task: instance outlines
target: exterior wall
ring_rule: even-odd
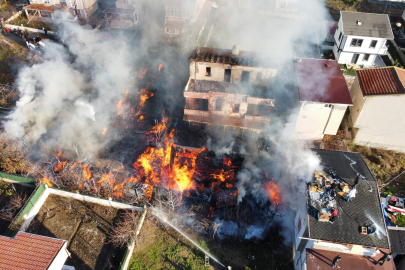
[[[67,241],[66,241],[52,262],[48,269],[52,269],[59,270],[63,268],[65,262],[68,257],[67,248]]]
[[[255,82],[257,79],[257,75],[260,71],[262,74],[262,80],[266,79],[270,79],[275,77],[277,73],[277,69],[268,68],[254,67],[236,66],[225,64],[199,62],[195,63],[194,61],[190,63],[190,79],[202,80],[217,81],[224,81],[225,69],[231,69],[231,82],[240,83],[242,78],[242,71],[249,71],[250,73],[249,82]],[[207,66],[211,68],[211,76],[206,76],[206,70]]]
[[[338,104],[329,104],[314,102],[301,102],[301,106],[299,114],[297,120],[296,124],[295,129],[294,139],[303,140],[319,140],[323,138],[324,134],[335,135],[340,125],[343,118],[348,105]]]
[[[353,105],[354,106],[349,107],[350,113],[350,117],[351,125],[355,125],[356,122],[364,104],[365,100],[362,93],[358,80],[357,76],[350,90],[350,94],[352,99]]]
[[[403,117],[405,114],[405,94],[397,94],[395,95],[386,95],[366,96],[364,104],[356,121],[353,127],[358,128],[355,140],[357,144],[370,146],[371,147],[382,148],[404,152],[405,152],[405,142],[404,137],[405,127],[405,118]]]
[[[337,59],[339,64],[348,64],[352,63],[352,59],[354,54],[356,53],[360,54],[358,60],[355,64],[366,66],[372,66],[376,58],[376,55],[382,55],[386,54],[387,49],[385,44],[387,39],[381,38],[368,37],[360,36],[343,35],[343,25],[341,17],[339,20],[337,29],[335,33],[334,38],[335,45],[333,49],[334,54]],[[362,46],[360,47],[351,46],[352,39],[362,39],[363,41]],[[377,40],[376,48],[370,48],[371,41]],[[364,60],[364,54],[369,54],[370,56],[368,60]],[[339,37],[342,32],[341,38],[339,41]]]

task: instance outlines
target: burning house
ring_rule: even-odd
[[[186,105],[184,111],[184,120],[186,121],[254,129],[261,130],[264,124],[270,124],[270,112],[274,106],[274,100],[270,98],[267,88],[275,78],[277,71],[274,66],[263,61],[259,61],[259,56],[253,52],[240,51],[237,45],[231,50],[208,48],[199,48],[194,50],[190,58],[190,78],[185,88],[184,95],[186,99]]]
[[[315,149],[313,150],[320,158],[325,171],[315,172],[312,181],[307,184],[306,192],[297,198],[297,212],[295,220],[294,269],[329,269],[336,258],[340,255],[340,260],[336,265],[346,269],[393,269],[392,261],[386,262],[382,267],[374,264],[386,253],[390,253],[390,248],[383,216],[376,180],[360,154]],[[355,190],[355,196],[351,201],[347,200],[351,190]],[[328,258],[329,262],[322,259],[319,258]]]

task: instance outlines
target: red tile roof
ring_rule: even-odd
[[[337,62],[332,60],[316,59],[300,59],[294,62],[294,65],[297,77],[300,101],[309,101],[325,103],[344,104],[351,105],[353,104],[351,98],[346,82]]]
[[[387,67],[383,68],[363,69],[356,70],[357,77],[362,91],[364,95],[372,95],[395,94],[400,94],[405,93],[404,85],[405,79],[405,70],[395,67]]]
[[[3,236],[0,236],[0,269],[5,270],[42,270],[47,269],[66,241],[22,232],[20,232],[13,238]]]
[[[307,270],[317,270],[342,269],[350,269],[355,270],[359,269],[364,270],[394,270],[392,260],[385,262],[383,266],[378,265],[373,264],[383,256],[382,252],[374,257],[368,257],[360,255],[349,254],[340,252],[331,251],[316,249],[306,249]],[[331,265],[334,259],[338,254],[341,258],[338,262],[336,268],[332,268]],[[389,253],[390,251],[386,249],[381,249],[384,253]]]

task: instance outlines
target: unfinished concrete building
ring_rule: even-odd
[[[186,121],[237,127],[259,130],[263,129],[265,125],[270,123],[270,113],[273,106],[274,108],[274,102],[267,90],[276,75],[277,71],[269,62],[264,61],[260,61],[256,53],[252,52],[239,51],[238,47],[234,46],[233,50],[228,50],[208,48],[200,48],[195,50],[190,57],[190,77],[185,89],[184,94],[186,101],[186,105],[184,111],[184,120]]]

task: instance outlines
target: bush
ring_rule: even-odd
[[[405,227],[405,216],[401,215],[397,215],[399,216],[396,216],[397,221],[397,225],[400,227]]]

